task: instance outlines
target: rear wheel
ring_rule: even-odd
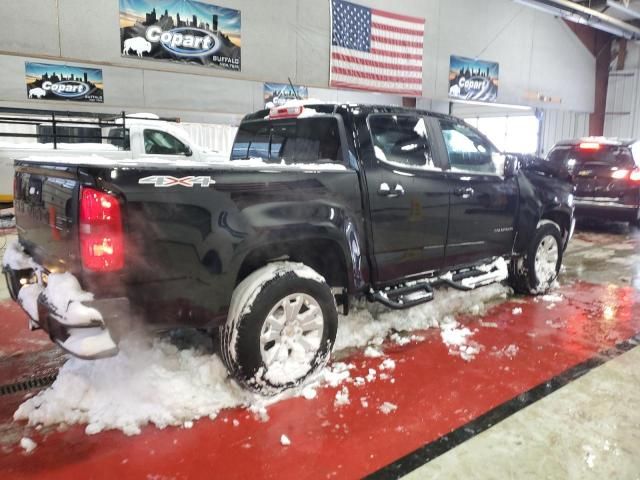
[[[337,310],[332,292],[322,277],[309,267],[289,262],[278,262],[267,266],[255,272],[238,285],[234,293],[228,319],[220,333],[220,343],[223,360],[232,375],[244,386],[264,394],[273,394],[298,384],[326,364],[335,340],[337,331]]]
[[[545,293],[550,289],[557,277],[562,263],[562,237],[559,225],[549,221],[540,224],[525,254],[519,257],[512,259],[509,270],[509,280],[515,291],[519,293],[536,295]]]

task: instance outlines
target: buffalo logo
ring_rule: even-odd
[[[213,184],[215,184],[215,180],[213,178],[206,176],[190,176],[178,178],[171,176],[163,176],[157,175],[142,178],[137,182],[140,184],[150,184],[156,187],[161,188],[177,186],[193,187],[193,186],[198,185],[202,187],[208,187]]]
[[[221,43],[218,37],[212,33],[205,30],[193,27],[178,27],[164,32],[158,24],[147,28],[145,36],[147,40],[152,43],[159,43],[167,51],[178,56],[187,57],[201,57],[214,54],[221,47]]]

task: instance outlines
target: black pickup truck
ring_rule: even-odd
[[[56,157],[15,161],[15,207],[19,240],[4,256],[3,266],[11,294],[30,315],[32,328],[44,328],[55,342],[76,356],[94,358],[116,354],[118,341],[137,319],[154,328],[192,327],[219,334],[221,354],[231,373],[248,388],[278,390],[300,382],[328,359],[337,332],[338,304],[348,313],[350,297],[363,296],[393,308],[407,308],[431,300],[438,283],[465,290],[507,278],[517,292],[536,294],[548,290],[559,272],[563,253],[574,229],[572,186],[554,177],[519,168],[517,157],[502,155],[487,138],[464,122],[449,116],[395,107],[346,104],[319,104],[259,111],[245,116],[239,128],[229,163],[195,163],[177,155],[175,161],[139,162]]]

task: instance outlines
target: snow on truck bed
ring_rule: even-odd
[[[62,154],[57,156],[43,155],[32,155],[18,159],[21,161],[50,164],[59,164],[85,166],[96,166],[108,168],[132,168],[141,167],[145,169],[167,169],[228,170],[261,170],[267,172],[296,171],[300,170],[313,172],[324,171],[334,172],[347,171],[347,167],[343,164],[331,163],[298,163],[290,164],[266,162],[258,158],[243,160],[223,160],[215,158],[198,161],[182,159],[170,159],[146,157],[142,159],[118,158],[110,158],[98,155],[66,155]]]
[[[92,361],[71,358],[64,364],[52,386],[24,402],[14,414],[14,420],[27,420],[30,425],[86,424],[85,433],[92,434],[109,429],[118,429],[129,435],[139,434],[143,425],[152,424],[160,428],[168,426],[190,427],[193,421],[204,417],[215,418],[222,409],[243,406],[268,420],[266,406],[296,395],[312,401],[315,397],[317,388],[353,385],[357,387],[382,379],[393,381],[393,363],[382,358],[377,370],[372,368],[366,377],[351,378],[349,365],[335,361],[301,386],[274,397],[266,397],[245,391],[230,378],[220,358],[212,354],[208,339],[189,333],[192,337],[188,343],[191,347],[182,349],[169,339],[132,335],[121,342],[119,354],[115,357]],[[459,325],[452,315],[464,313],[476,315],[483,313],[488,303],[506,298],[511,289],[500,284],[494,284],[469,292],[446,289],[438,290],[434,301],[401,312],[390,311],[371,304],[367,310],[364,304],[356,306],[348,316],[340,316],[338,334],[335,350],[372,345],[380,350],[385,337],[401,345],[407,343],[397,332],[419,330],[435,327],[441,329],[443,340],[451,353],[469,361],[482,349],[469,341],[476,331]],[[380,404],[371,406],[392,415],[395,410],[381,400]],[[348,393],[343,390],[338,403],[348,401]],[[425,339],[412,334],[411,341],[420,341]]]

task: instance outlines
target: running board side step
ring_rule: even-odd
[[[502,281],[505,277],[505,273],[499,268],[490,271],[486,271],[475,269],[465,271],[455,274],[449,278],[438,278],[433,283],[434,285],[443,284],[455,289],[463,291],[467,291],[499,281]]]
[[[429,283],[426,282],[387,290],[374,291],[369,294],[370,300],[383,304],[389,308],[397,310],[404,309],[419,305],[433,300],[434,294],[432,287]]]
[[[499,263],[500,258],[490,264],[464,269],[453,274],[449,273],[440,277],[430,279],[408,285],[402,285],[388,288],[384,290],[370,291],[368,297],[370,301],[375,301],[395,310],[408,308],[431,301],[434,297],[433,286],[445,285],[458,290],[465,291],[473,290],[479,287],[504,280],[507,275],[505,262]]]

